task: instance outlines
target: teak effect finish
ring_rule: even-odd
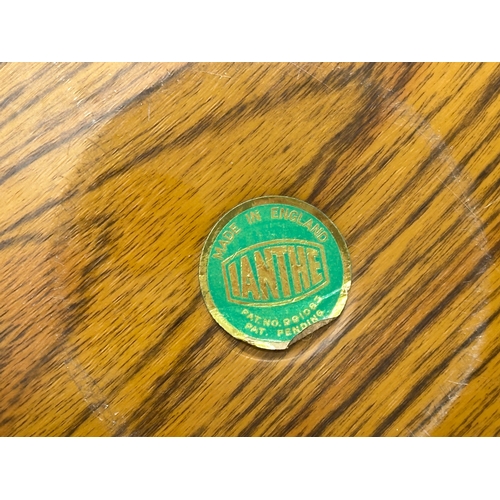
[[[494,64],[7,64],[0,66],[0,189],[2,204],[0,224],[0,435],[494,435],[500,433],[500,317],[499,273],[496,264],[499,249],[500,65]],[[204,306],[197,277],[200,252],[211,228],[222,215],[243,201],[265,195],[287,195],[311,203],[333,220],[347,241],[352,263],[352,285],[344,313],[323,329],[282,351],[266,353],[231,337],[216,324]]]

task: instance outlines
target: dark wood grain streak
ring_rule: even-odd
[[[64,80],[60,80],[53,85],[49,86],[39,93],[25,104],[0,122],[0,130],[5,127],[5,125],[12,121],[16,117],[21,114],[25,113],[31,109],[34,105],[42,100],[46,96],[53,92],[59,87],[63,85]],[[76,75],[89,64],[87,63],[83,63],[78,65],[75,69],[71,71],[67,74],[67,78],[70,78]],[[39,76],[43,76],[46,72],[44,67]],[[9,154],[1,158],[2,161],[8,158]],[[22,92],[16,93],[18,98]],[[22,90],[26,89],[25,85]],[[12,102],[13,99],[9,101]],[[36,77],[33,79],[36,80]]]
[[[428,388],[452,361],[468,347],[480,336],[484,333],[488,324],[485,322],[476,329],[460,346],[431,371],[422,378],[418,382],[407,395],[402,403],[400,403],[376,429],[373,434],[375,436],[383,436],[388,429],[397,419],[401,415],[410,408],[412,403]]]
[[[24,161],[13,166],[4,173],[0,178],[0,185],[5,182],[14,175],[20,172],[52,151],[65,145],[72,140],[88,131],[95,123],[88,122],[77,127],[65,134],[58,140],[43,145],[26,158]],[[131,98],[110,111],[99,116],[95,121],[98,122],[112,118],[114,115],[138,101],[143,99],[174,75],[169,72],[165,77],[159,80],[155,85],[144,90],[139,94]],[[0,162],[9,158],[10,154],[0,157]],[[72,76],[77,73],[75,72],[70,75]]]

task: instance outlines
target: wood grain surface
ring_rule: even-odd
[[[430,436],[500,435],[500,277],[496,262],[499,253],[500,135],[500,65],[491,64],[286,64],[3,64],[0,73],[0,434],[23,436]],[[288,195],[307,201],[326,213],[345,236],[352,258],[353,281],[346,307],[340,318],[283,352],[262,351],[234,339],[215,323],[202,301],[198,278],[200,251],[211,228],[224,213],[239,203],[263,195]]]

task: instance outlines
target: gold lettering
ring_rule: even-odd
[[[312,225],[312,219],[310,219],[305,223],[302,225],[307,228],[311,231]]]
[[[258,282],[260,287],[261,295],[263,300],[268,300],[269,297],[268,290],[270,291],[274,299],[279,299],[279,294],[277,286],[277,280],[272,255],[269,248],[264,250],[265,262],[260,251],[255,250],[254,255],[256,266]]]
[[[291,267],[294,289],[296,293],[302,293],[301,278],[305,291],[310,287],[310,281],[308,272],[307,267],[307,262],[303,245],[296,247],[298,259],[293,246],[289,246],[288,251]]]
[[[236,233],[240,232],[240,230],[236,224],[232,223],[229,227],[229,229],[223,232],[221,236],[226,239],[219,240],[220,247],[215,248],[213,256],[215,258],[222,260],[224,254],[230,242],[233,240]]]
[[[279,218],[282,219],[288,219],[289,217],[289,209],[280,208]]]
[[[278,207],[272,207],[271,210],[271,218],[273,219],[277,219],[279,218],[278,213]]]
[[[231,287],[231,290],[234,297],[239,297],[240,295],[240,290],[238,280],[236,264],[234,261],[229,264],[228,268]]]
[[[312,227],[311,232],[318,238],[322,231],[321,230],[320,226],[317,224],[316,224]]]
[[[241,279],[242,283],[241,288],[241,296],[244,298],[248,298],[248,294],[251,293],[254,300],[260,300],[260,297],[255,279],[254,274],[247,256],[243,255],[240,262],[241,270]]]
[[[245,215],[248,223],[251,224],[255,223],[257,221],[261,221],[261,217],[259,212],[258,210],[254,210],[247,213]]]
[[[220,248],[215,248],[213,256],[215,258],[222,260],[223,256],[223,252],[225,252]]]
[[[298,212],[295,210],[291,210],[289,216],[289,220],[292,222],[296,222],[298,216]]]
[[[283,293],[285,297],[291,297],[291,292],[289,280],[284,256],[287,250],[286,246],[276,246],[269,250],[273,254],[277,257],[278,267],[280,278],[281,285]]]
[[[322,265],[317,260],[318,255],[318,251],[316,249],[308,247],[306,251],[307,253],[307,261],[308,259],[310,273],[313,286],[317,285],[319,283],[323,280],[323,275],[319,271]]]

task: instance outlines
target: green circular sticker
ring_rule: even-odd
[[[281,196],[270,196],[250,200],[232,209],[213,227],[202,252],[199,275],[202,292],[209,311],[217,322],[234,337],[264,349],[285,349],[294,341],[305,336],[340,314],[346,302],[351,282],[350,259],[345,241],[336,227],[320,210],[300,200]]]

